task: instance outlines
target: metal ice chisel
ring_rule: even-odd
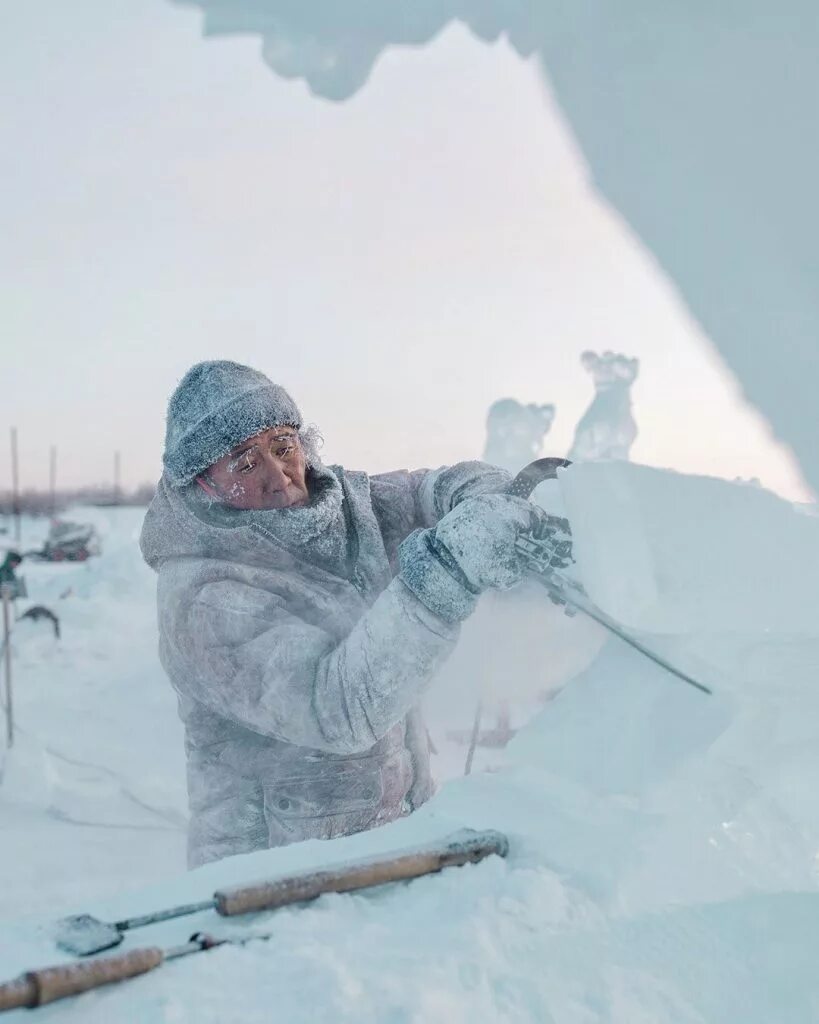
[[[627,632],[613,619],[593,603],[579,584],[555,571],[550,570],[537,555],[537,542],[527,538],[521,538],[517,543],[517,549],[528,565],[530,574],[546,587],[553,599],[576,611],[583,613],[663,669],[701,692],[710,695],[713,691],[707,686],[680,669]]]

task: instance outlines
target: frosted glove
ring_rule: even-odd
[[[525,566],[515,546],[519,536],[533,532],[545,514],[526,500],[503,494],[485,494],[463,500],[432,529],[415,532],[403,542],[399,550],[400,578],[430,610],[450,622],[465,618],[473,609],[478,595],[488,588],[507,589],[519,581]]]
[[[546,578],[552,577],[555,572],[566,568],[574,562],[572,551],[572,537],[568,520],[542,512],[532,529],[517,540],[517,549],[526,568],[530,572]],[[558,595],[557,591],[549,589],[549,596],[553,603],[560,605],[567,604]]]
[[[529,501],[503,494],[485,494],[461,502],[437,524],[433,531],[433,546],[444,564],[461,572],[470,587],[477,593],[489,588],[507,589],[520,581],[524,567],[515,546],[519,535],[529,533],[535,528],[538,516],[536,508]]]

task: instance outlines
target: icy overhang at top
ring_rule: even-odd
[[[792,447],[810,484],[819,492],[819,133],[816,128],[819,99],[819,4],[814,0],[720,0],[711,4],[670,0],[180,0],[204,9],[206,34],[255,33],[262,36],[264,60],[281,76],[303,78],[318,96],[343,101],[363,85],[380,53],[390,45],[423,45],[455,18],[464,22],[479,37],[491,42],[504,33],[522,56],[537,53],[588,161],[597,190],[618,209],[665,269],[739,381],[747,398],[764,413],[777,436]]]

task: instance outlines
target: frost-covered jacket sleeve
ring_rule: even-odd
[[[433,470],[424,469],[412,471],[402,470],[376,475],[370,478],[372,504],[388,551],[392,556],[400,542],[414,530],[432,527],[462,500],[479,494],[501,492],[507,488],[512,479],[506,471],[482,462],[469,461]]]
[[[367,751],[417,704],[428,681],[453,648],[459,629],[431,613],[399,579],[395,579],[342,640],[290,613],[278,596],[236,580],[210,582],[200,589],[193,600],[163,602],[169,614],[161,626],[161,652],[164,665],[179,692],[203,704],[224,717],[257,732],[287,742],[336,753]]]

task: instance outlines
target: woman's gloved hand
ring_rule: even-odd
[[[479,594],[489,588],[508,589],[520,580],[527,565],[515,545],[521,535],[543,536],[546,513],[526,500],[504,494],[486,494],[463,500],[432,529],[414,532],[400,547],[401,579],[429,609],[449,621],[459,621],[470,613]]]
[[[546,580],[552,578],[555,572],[566,568],[574,562],[572,550],[572,537],[568,520],[542,512],[534,528],[517,540],[517,548],[526,569]],[[555,604],[563,606],[567,603],[558,596],[558,590],[550,588],[548,592],[550,600]]]
[[[446,566],[460,572],[473,590],[478,593],[488,588],[506,589],[520,581],[524,567],[514,545],[519,535],[533,530],[536,520],[535,508],[529,501],[503,494],[486,494],[462,501],[438,523],[432,531],[431,544],[437,555]]]

